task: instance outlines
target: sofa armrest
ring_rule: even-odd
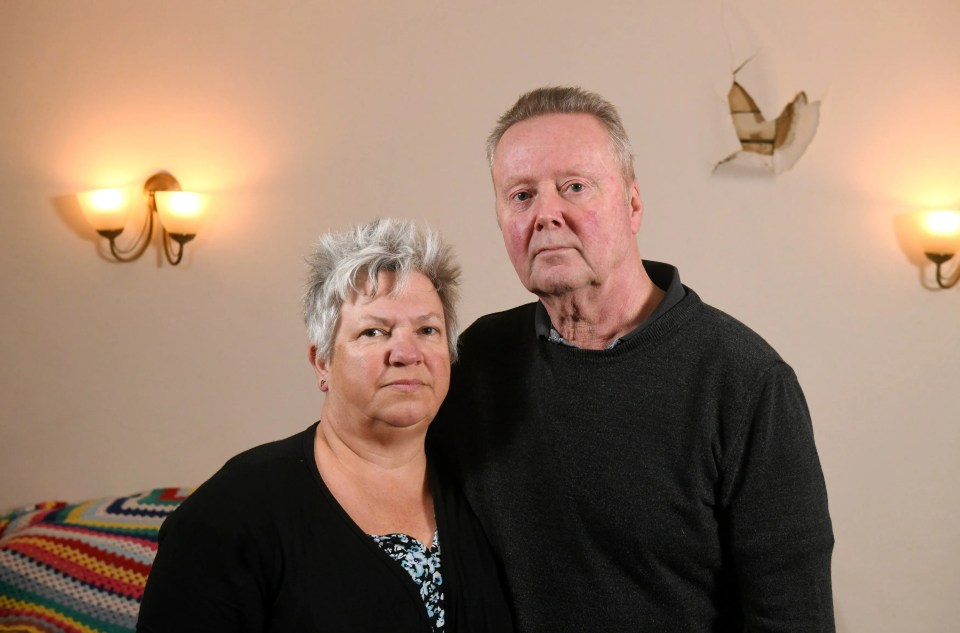
[[[190,493],[192,489],[160,488],[127,496],[103,498],[80,503],[44,502],[15,511],[0,519],[0,630],[87,631],[134,631],[146,579],[156,553],[158,530],[163,521]]]

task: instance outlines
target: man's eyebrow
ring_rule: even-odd
[[[501,187],[503,189],[508,189],[521,184],[529,184],[532,179],[528,174],[523,174],[519,175],[516,175],[502,180]]]

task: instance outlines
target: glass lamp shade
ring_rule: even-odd
[[[164,228],[169,234],[186,235],[192,236],[197,233],[202,223],[208,197],[197,193],[178,191],[157,191],[154,195],[159,218]]]
[[[88,223],[97,231],[122,231],[127,222],[129,214],[129,205],[125,192],[120,189],[102,189],[77,194],[78,202]]]
[[[935,211],[918,212],[917,216],[920,229],[919,242],[924,253],[952,255],[960,251],[960,211],[954,210],[939,210]]]

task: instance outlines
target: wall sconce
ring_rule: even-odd
[[[103,189],[76,194],[78,201],[88,223],[102,236],[109,240],[110,252],[115,259],[122,262],[134,261],[144,253],[152,238],[155,212],[162,229],[162,241],[167,261],[172,265],[177,265],[182,259],[184,245],[195,237],[202,222],[207,198],[200,194],[182,191],[179,182],[168,172],[157,172],[144,183],[143,191],[146,198],[147,210],[143,225],[138,236],[129,247],[123,248],[117,244],[117,237],[124,231],[130,212],[130,205],[125,192],[120,189]]]
[[[918,238],[921,248],[925,255],[936,267],[936,280],[939,288],[952,288],[960,279],[960,265],[956,265],[952,273],[944,274],[943,266],[960,250],[960,211],[954,210],[941,210],[916,212],[912,214],[916,225],[919,229]]]

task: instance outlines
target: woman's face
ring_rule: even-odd
[[[324,417],[338,424],[402,427],[427,426],[435,415],[448,390],[450,374],[450,359],[446,336],[443,308],[438,294],[430,281],[421,273],[413,273],[400,293],[391,297],[395,274],[381,273],[377,295],[369,296],[370,282],[364,283],[364,294],[354,296],[344,303],[331,357],[326,361],[314,359],[318,380],[325,380],[328,391],[324,405]]]

